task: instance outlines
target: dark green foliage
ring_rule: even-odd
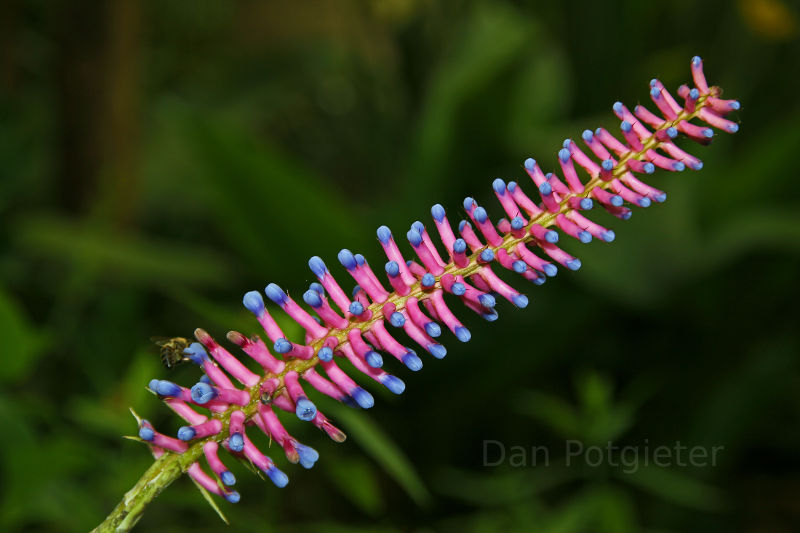
[[[438,201],[454,213],[467,193],[488,207],[493,177],[524,179],[521,163],[528,155],[553,168],[562,139],[612,121],[612,102],[646,102],[648,79],[658,75],[671,90],[689,79],[688,58],[702,55],[709,80],[742,102],[741,132],[694,151],[706,164],[701,173],[660,174],[653,184],[669,192],[666,204],[639,211],[626,223],[603,218],[618,235],[615,244],[575,247],[585,267],[526,290],[532,304],[522,312],[500,305],[501,320],[489,326],[463,312],[474,341],[452,348],[444,361],[425,359],[426,372],[403,376],[408,390],[397,399],[372,386],[380,401],[370,412],[349,412],[320,398],[319,404],[351,437],[337,446],[307,425],[288,428],[322,453],[317,469],[290,469],[291,485],[280,491],[233,464],[243,498],[237,506],[223,504],[235,531],[531,531],[544,532],[791,531],[800,527],[796,503],[800,485],[800,313],[800,220],[796,157],[799,142],[798,12],[780,0],[694,3],[620,2],[614,10],[601,2],[284,2],[145,2],[138,10],[116,3],[11,1],[1,8],[0,57],[0,335],[3,344],[0,368],[0,531],[83,531],[98,523],[151,462],[145,449],[119,436],[136,432],[129,405],[165,430],[179,422],[144,390],[149,378],[169,376],[147,344],[152,335],[187,336],[198,326],[220,338],[229,329],[255,333],[257,324],[240,305],[242,293],[274,281],[298,296],[313,278],[304,265],[311,254],[330,260],[344,245],[377,261],[380,254],[373,230],[382,223],[402,231]],[[564,442],[573,439],[596,444],[725,446],[716,468],[566,468]],[[166,491],[144,516],[141,531],[217,531],[222,525],[185,478]],[[481,467],[484,439],[550,448],[550,467]],[[171,370],[175,381],[191,382],[195,368]],[[781,7],[792,15],[765,16]]]

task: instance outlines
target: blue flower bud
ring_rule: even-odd
[[[193,342],[189,347],[184,350],[184,354],[194,363],[198,365],[202,365],[204,361],[208,360],[208,356],[204,346],[198,342]]]
[[[356,268],[357,264],[356,260],[353,254],[350,250],[346,249],[342,249],[338,254],[338,259],[341,264],[348,270],[352,270]]]
[[[411,351],[402,356],[402,361],[410,370],[414,371],[418,371],[422,368],[423,364],[421,360],[415,353]]]
[[[320,360],[325,362],[333,360],[333,350],[327,346],[322,348],[318,351],[317,355]]]
[[[365,355],[366,364],[373,368],[381,368],[383,365],[383,360],[380,354],[374,351],[370,350]]]
[[[295,446],[299,458],[299,462],[304,468],[308,469],[312,468],[319,458],[319,453],[314,449],[308,446],[298,443]]]
[[[496,299],[490,294],[483,294],[478,298],[481,305],[487,308],[494,308],[496,304]]]
[[[324,288],[320,283],[314,282],[309,285],[309,289],[316,291],[320,296],[324,296],[325,292]]]
[[[581,262],[579,259],[575,258],[576,259],[567,260],[566,262],[566,266],[570,269],[574,271],[577,271],[581,266]]]
[[[431,213],[433,217],[436,221],[441,222],[444,218],[446,214],[444,207],[439,204],[435,204],[431,209]]]
[[[360,315],[364,312],[364,308],[362,304],[358,301],[354,301],[350,303],[349,310],[350,313],[356,316]]]
[[[392,375],[386,374],[382,379],[382,384],[389,390],[393,393],[398,395],[403,393],[405,389],[405,383],[401,379],[396,377]]]
[[[359,387],[355,387],[351,392],[351,396],[355,401],[361,408],[366,409],[370,408],[374,406],[374,398],[370,393],[363,389]]]
[[[244,295],[243,299],[243,303],[246,309],[247,309],[256,316],[260,316],[264,310],[264,303],[263,299],[261,295],[258,291],[249,291]]]
[[[429,322],[425,324],[424,328],[427,334],[431,337],[435,338],[441,336],[441,329],[438,323],[433,322]]]
[[[467,328],[463,327],[455,327],[455,334],[459,341],[464,342],[468,342],[471,338],[471,333]]]
[[[303,299],[305,303],[312,307],[317,308],[322,307],[322,300],[319,293],[316,290],[310,289],[303,294]]]
[[[412,228],[407,233],[407,238],[412,245],[412,246],[417,247],[422,243],[422,237],[420,233],[416,230]]]
[[[393,312],[390,316],[390,324],[395,327],[402,327],[405,323],[405,318],[403,314],[398,312]]]
[[[282,354],[290,352],[292,348],[291,343],[287,339],[283,338],[278,338],[274,343],[273,348],[277,353]]]
[[[244,447],[244,443],[243,436],[239,433],[235,433],[230,436],[228,441],[228,445],[231,450],[238,453],[242,451]]]
[[[155,436],[154,430],[150,427],[142,426],[139,430],[139,437],[143,440],[148,442],[153,440]]]
[[[377,237],[381,243],[386,244],[392,239],[392,234],[390,230],[387,226],[380,226],[377,231]]]
[[[301,420],[305,421],[309,421],[313,420],[316,416],[317,412],[317,408],[311,401],[306,398],[299,398],[296,404],[295,415]]]
[[[266,296],[275,303],[282,306],[286,303],[288,298],[284,291],[275,283],[270,283],[265,289]]]
[[[429,344],[426,348],[432,355],[438,359],[442,359],[446,356],[447,352],[446,348],[442,344]]]
[[[200,382],[194,385],[191,389],[191,397],[194,402],[200,405],[204,405],[213,399],[217,394],[214,388],[213,388],[208,384]]]
[[[166,380],[158,381],[157,389],[156,391],[159,395],[169,397],[175,397],[181,395],[181,387],[176,384]]]
[[[189,441],[195,438],[196,433],[195,429],[189,426],[184,426],[178,429],[177,436],[179,440],[185,441]]]
[[[394,277],[398,276],[400,272],[399,265],[396,261],[388,261],[385,266],[385,270],[390,277]]]
[[[287,475],[283,472],[276,468],[277,467],[271,466],[266,472],[267,475],[273,483],[273,484],[279,488],[283,488],[288,484],[289,480]]]
[[[327,268],[322,259],[317,256],[313,256],[315,257],[310,258],[308,262],[309,267],[312,271],[318,278],[322,278],[326,274]]]

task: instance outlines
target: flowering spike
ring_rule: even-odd
[[[400,395],[406,383],[382,369],[384,352],[414,371],[422,369],[422,359],[397,336],[402,333],[439,360],[446,356],[447,348],[436,340],[446,327],[459,341],[466,342],[472,337],[445,301],[445,293],[488,321],[498,319],[496,295],[523,309],[530,299],[497,276],[492,267],[496,263],[538,286],[558,272],[555,262],[572,271],[580,269],[581,261],[557,246],[561,233],[585,243],[595,240],[613,242],[615,232],[590,220],[585,214],[597,204],[622,221],[631,217],[630,206],[643,207],[666,201],[666,193],[640,181],[659,168],[671,171],[700,170],[704,163],[674,144],[679,133],[706,145],[714,136],[714,128],[734,134],[740,125],[723,115],[741,108],[738,101],[720,99],[721,89],[708,85],[698,56],[690,61],[694,87],[680,86],[677,101],[657,79],[650,83],[650,93],[656,112],[637,105],[632,112],[619,101],[612,106],[620,122],[621,139],[602,128],[582,132],[586,153],[568,138],[558,152],[559,174],[543,172],[535,160],[528,158],[522,164],[541,200],[534,201],[517,181],[493,180],[492,189],[507,217],[493,224],[486,209],[469,196],[462,202],[469,220],[460,222],[457,237],[441,204],[431,207],[431,216],[448,257],[445,261],[422,221],[414,222],[406,235],[418,260],[406,261],[388,226],[379,227],[376,235],[386,257],[385,273],[393,292],[388,292],[363,255],[343,249],[337,259],[357,284],[350,298],[319,257],[312,257],[307,264],[318,280],[302,296],[305,309],[273,282],[264,289],[266,297],[306,331],[303,342],[290,342],[267,309],[262,293],[251,291],[243,296],[243,306],[256,316],[270,342],[229,331],[227,338],[261,366],[263,374],[252,371],[201,328],[194,333],[198,340],[185,350],[186,357],[202,368],[203,376],[190,389],[165,380],[151,379],[148,388],[188,423],[172,438],[157,432],[149,422],[137,418],[139,439],[147,443],[158,461],[170,461],[183,453],[180,464],[200,487],[235,503],[240,495],[225,488],[236,481],[217,455],[220,448],[252,463],[278,487],[286,486],[289,478],[247,438],[245,427],[255,425],[282,447],[290,461],[309,469],[320,457],[314,449],[297,441],[287,432],[274,408],[314,424],[339,443],[346,438],[316,407],[301,385],[301,379],[317,392],[354,407],[369,409],[375,399],[336,363],[344,357],[361,373]],[[197,462],[203,454],[217,479],[207,474]],[[387,323],[396,328],[389,334]]]

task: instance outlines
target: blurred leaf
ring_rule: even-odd
[[[372,516],[376,516],[383,511],[385,504],[373,467],[362,459],[356,459],[344,456],[334,457],[328,456],[328,460],[323,465],[325,472],[343,494],[363,512]]]
[[[613,401],[613,386],[610,381],[596,373],[590,372],[580,376],[575,385],[582,406],[587,414],[591,415],[603,413],[611,408]]]
[[[321,522],[305,524],[298,527],[294,527],[290,530],[305,533],[395,533],[403,530],[394,527],[375,524],[374,523],[366,526],[362,525],[330,521],[319,521]]]
[[[419,506],[426,506],[430,503],[431,497],[415,470],[412,464],[403,453],[379,427],[362,411],[352,411],[345,407],[337,407],[334,417],[339,420],[346,429],[346,433],[362,447],[406,492]]]
[[[662,468],[650,465],[638,467],[635,472],[622,474],[623,480],[651,494],[674,504],[704,511],[718,511],[723,508],[723,495],[719,490],[694,479],[674,468]]]
[[[523,391],[519,393],[518,400],[514,403],[521,414],[531,417],[541,422],[560,435],[567,438],[575,438],[579,436],[581,431],[581,422],[579,416],[572,406],[558,397],[540,391]]]
[[[133,234],[114,233],[103,227],[91,225],[49,215],[27,217],[17,222],[16,240],[18,245],[30,253],[42,255],[52,259],[91,264],[136,282],[161,286],[172,284],[189,285],[223,285],[231,275],[228,265],[212,251],[175,242],[161,241]]]
[[[713,270],[733,261],[743,254],[755,252],[765,252],[771,250],[778,250],[783,252],[800,251],[800,216],[792,209],[775,207],[770,209],[754,209],[738,214],[733,218],[722,222],[706,244],[703,256],[706,260],[706,270]]]
[[[581,402],[580,411],[560,398],[547,393],[535,391],[521,391],[516,404],[518,411],[541,422],[560,436],[570,439],[580,439],[589,443],[601,443],[613,440],[629,428],[633,420],[634,407],[624,402],[613,403],[611,384],[596,374],[587,374],[575,384]]]
[[[442,59],[429,87],[419,127],[411,165],[404,181],[404,195],[416,195],[423,189],[429,198],[439,197],[444,182],[438,177],[447,171],[448,162],[453,153],[457,131],[456,120],[462,107],[484,87],[496,81],[497,74],[507,67],[522,52],[529,37],[531,28],[515,9],[505,4],[493,4],[489,9],[486,4],[478,3],[473,7],[452,46],[452,50]]]
[[[546,517],[538,527],[538,531],[542,533],[570,533],[584,531],[587,524],[592,523],[591,510],[591,503],[582,493],[567,499],[566,503],[547,513]]]
[[[800,109],[788,110],[785,116],[771,118],[771,122],[759,132],[749,132],[746,123],[741,134],[746,137],[747,149],[729,154],[724,168],[718,170],[717,175],[724,176],[724,182],[717,178],[701,180],[707,192],[703,196],[714,199],[708,207],[714,213],[729,213],[743,204],[750,205],[754,203],[758,205],[758,195],[754,196],[754,191],[779,190],[788,190],[791,186],[785,178],[786,169],[793,167],[797,153],[797,147],[800,143],[800,130],[796,127],[800,120]]]
[[[202,191],[210,207],[215,213],[215,221],[241,256],[246,257],[251,264],[267,272],[293,273],[296,267],[285,265],[284,258],[312,255],[305,239],[297,236],[315,237],[324,236],[326,240],[339,243],[350,242],[361,233],[346,198],[300,163],[293,161],[249,132],[242,126],[232,121],[201,115],[192,110],[173,105],[164,109],[180,127],[179,131],[193,157],[191,186]],[[292,232],[278,231],[274,228],[285,228],[291,220]]]
[[[798,362],[797,356],[800,346],[797,337],[784,336],[771,338],[750,348],[746,357],[739,363],[717,374],[714,381],[704,393],[705,402],[695,410],[690,428],[693,441],[709,446],[726,445],[723,460],[733,461],[740,448],[748,447],[751,439],[759,440],[757,436],[751,434],[751,428],[768,412],[785,403],[787,397],[796,394],[795,383],[781,378],[796,374]]]
[[[637,533],[641,530],[636,523],[634,508],[634,501],[632,495],[615,487],[604,485],[599,485],[591,492],[591,497],[594,501],[595,509],[592,531],[607,533]]]
[[[44,352],[46,341],[44,337],[30,325],[22,310],[0,286],[0,337],[3,341],[3,363],[0,367],[0,383],[12,382],[20,379],[25,376]]]
[[[80,472],[86,472],[94,463],[92,455],[87,453],[82,433],[69,433],[60,428],[54,428],[54,433],[46,437],[35,431],[35,427],[43,423],[36,411],[28,410],[25,402],[15,403],[15,397],[0,396],[0,424],[13,438],[7,440],[0,449],[4,483],[15,490],[5,491],[0,504],[0,528],[7,530],[14,524],[41,522],[60,525],[61,530],[75,530],[78,523],[92,517],[97,511],[95,502],[89,498],[82,497],[73,490],[69,490],[69,481]]]
[[[77,396],[69,400],[68,416],[82,427],[103,433],[112,438],[127,434],[135,434],[137,429],[133,418],[120,416],[120,411],[135,406],[143,418],[148,418],[160,406],[152,400],[156,398],[147,388],[147,384],[155,376],[159,376],[162,368],[157,353],[146,353],[140,352],[133,355],[131,362],[124,374],[124,381],[112,387],[101,397],[91,397]]]
[[[500,531],[510,533],[523,533],[531,531],[531,524],[536,524],[537,532],[544,521],[545,514],[542,503],[534,499],[526,502],[497,509],[485,510],[449,517],[436,524],[435,531],[448,531],[472,533],[492,533]]]
[[[437,470],[434,479],[436,491],[479,507],[492,506],[504,506],[518,502],[530,500],[544,492],[561,486],[574,478],[574,474],[567,468],[551,463],[541,467],[497,472],[493,468],[491,473],[485,472],[477,473],[449,468]]]
[[[582,437],[588,443],[603,443],[613,441],[629,428],[633,421],[634,408],[624,403],[615,403],[613,396],[613,386],[610,381],[596,373],[589,373],[582,376],[575,385],[582,405]]]
[[[569,60],[555,42],[549,39],[548,32],[533,20],[529,20],[529,38],[521,64],[517,69],[517,77],[514,81],[508,117],[509,138],[512,150],[524,154],[532,154],[539,153],[539,149],[547,149],[554,137],[560,136],[560,129],[564,128],[563,122],[555,120],[563,117],[572,98],[572,82],[569,67]]]

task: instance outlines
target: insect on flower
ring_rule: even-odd
[[[189,355],[186,351],[193,341],[182,337],[165,337],[155,336],[150,338],[160,349],[160,356],[163,366],[169,370],[183,363],[192,361]]]

